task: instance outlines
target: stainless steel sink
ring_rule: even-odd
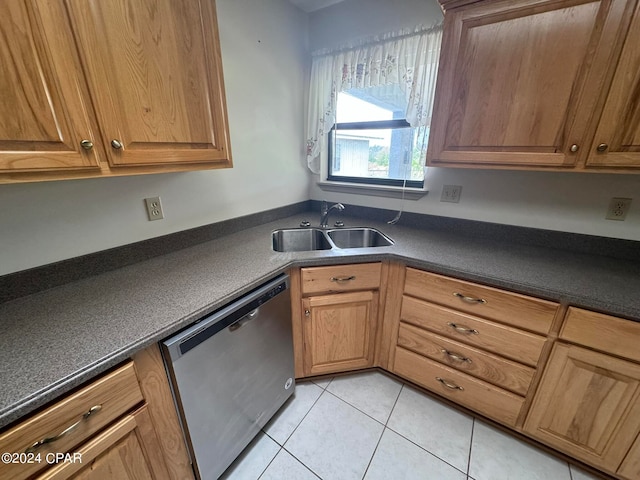
[[[393,241],[388,237],[378,230],[366,227],[344,228],[326,230],[317,228],[297,228],[276,230],[272,232],[272,246],[274,251],[283,252],[291,252],[320,250],[358,248],[380,247],[393,245]]]
[[[338,229],[327,230],[327,234],[333,243],[339,248],[356,248],[379,247],[393,245],[393,241],[381,232],[372,228],[342,228]]]
[[[277,230],[272,233],[272,245],[274,251],[283,252],[312,251],[313,250],[330,250],[333,246],[321,229],[309,228],[301,228],[299,229],[285,229]]]

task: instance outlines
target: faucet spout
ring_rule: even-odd
[[[321,228],[328,228],[328,217],[331,211],[335,209],[341,211],[345,209],[345,206],[341,203],[337,203],[327,208],[326,202],[323,202],[322,207],[320,223]]]

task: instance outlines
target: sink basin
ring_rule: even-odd
[[[311,251],[314,250],[328,250],[332,248],[332,245],[327,238],[322,230],[313,228],[301,228],[299,229],[285,229],[277,230],[272,233],[272,243],[274,251],[283,252]]]
[[[393,241],[378,230],[371,228],[343,228],[328,230],[327,233],[334,244],[339,248],[356,248],[377,247],[393,245]]]

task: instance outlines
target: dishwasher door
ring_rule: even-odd
[[[294,391],[294,376],[289,285],[289,277],[285,275],[277,278],[200,321],[191,327],[161,343],[167,369],[172,382],[174,396],[196,472],[202,480],[213,480],[220,476]]]

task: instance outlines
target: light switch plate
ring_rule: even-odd
[[[461,196],[462,186],[458,185],[443,185],[443,188],[440,202],[459,203]]]

